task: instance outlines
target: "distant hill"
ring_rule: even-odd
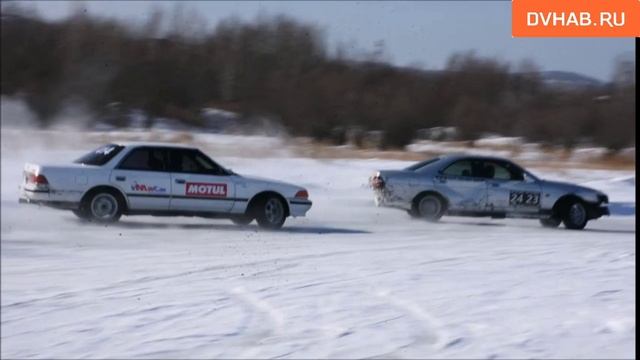
[[[545,84],[552,87],[573,88],[601,87],[605,85],[606,83],[594,78],[579,73],[564,71],[544,71],[539,73]]]
[[[602,87],[607,85],[607,83],[589,76],[575,72],[565,71],[540,71],[539,75],[543,82],[550,87],[566,89],[573,89],[596,88]],[[446,70],[425,70],[408,67],[398,67],[398,68],[427,77],[437,77],[446,73]]]

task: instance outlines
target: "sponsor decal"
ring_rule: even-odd
[[[509,204],[512,206],[539,206],[540,202],[540,192],[531,192],[513,191],[510,192]]]
[[[139,184],[139,183],[134,181],[134,183],[130,186],[133,191],[149,193],[166,193],[167,189],[156,185]]]
[[[227,196],[227,184],[221,183],[197,183],[187,182],[185,188],[185,195],[193,197],[210,197],[214,198],[225,197]]]

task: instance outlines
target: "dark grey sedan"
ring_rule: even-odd
[[[496,218],[514,217],[539,219],[542,225],[548,227],[558,227],[562,222],[568,229],[583,229],[589,220],[596,219],[604,215],[609,215],[607,195],[597,190],[574,184],[540,179],[521,167],[510,161],[502,158],[464,155],[455,155],[435,158],[415,164],[403,170],[381,170],[370,178],[370,184],[375,193],[375,201],[378,206],[394,207],[406,210],[413,217],[434,221],[445,215],[470,216],[484,216]]]

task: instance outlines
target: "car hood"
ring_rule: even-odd
[[[302,187],[300,186],[285,182],[266,178],[255,176],[251,176],[241,175],[237,174],[236,176],[237,176],[241,179],[249,181],[256,183],[266,183],[285,187],[289,187],[298,189],[302,189]]]
[[[546,180],[542,180],[540,185],[544,188],[549,188],[562,189],[566,191],[579,191],[592,192],[596,193],[601,194],[602,192],[598,190],[584,186],[571,183],[565,182]]]

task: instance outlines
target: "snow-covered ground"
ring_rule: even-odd
[[[256,357],[323,358],[402,357],[413,358],[633,358],[635,353],[635,177],[631,171],[565,169],[554,172],[533,171],[542,176],[584,183],[608,192],[617,209],[614,216],[591,222],[583,232],[543,228],[535,221],[445,217],[440,223],[432,224],[411,220],[401,211],[375,207],[365,181],[376,169],[406,166],[407,162],[384,160],[326,160],[284,157],[247,158],[211,155],[234,171],[300,183],[309,189],[314,205],[307,218],[289,219],[281,232],[259,231],[255,226],[237,227],[224,220],[177,218],[125,217],[118,225],[102,226],[79,223],[71,213],[17,204],[17,187],[24,162],[74,159],[79,153],[70,142],[48,150],[28,142],[20,149],[6,146],[3,136],[2,162],[1,293],[1,357],[6,358],[249,358]]]

